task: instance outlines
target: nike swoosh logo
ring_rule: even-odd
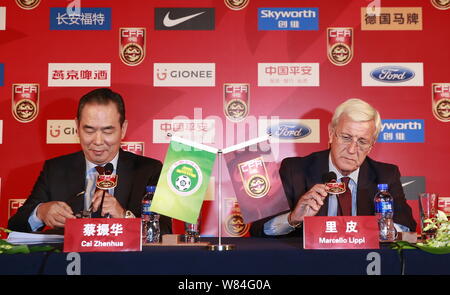
[[[172,19],[169,17],[170,11],[165,15],[163,22],[164,26],[169,27],[173,27],[189,20],[196,17],[202,14],[206,11],[198,13],[175,19]]]
[[[402,183],[402,187],[404,187],[416,181],[414,179],[413,181],[405,182],[407,183]]]

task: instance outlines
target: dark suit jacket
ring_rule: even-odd
[[[377,184],[381,183],[385,183],[389,185],[389,191],[394,199],[394,222],[408,227],[414,232],[416,228],[416,223],[413,218],[411,207],[407,204],[400,180],[400,173],[398,167],[394,165],[375,161],[367,157],[360,167],[358,180],[357,197],[357,214],[362,216],[366,215],[374,215],[374,197],[377,191]],[[293,209],[301,196],[317,183],[322,183],[322,175],[329,171],[328,163],[329,159],[329,150],[312,153],[305,157],[293,157],[284,159],[281,164],[279,172],[290,208]],[[255,236],[264,236],[263,228],[264,223],[274,217],[270,217],[253,223],[251,229],[251,234]],[[316,216],[327,216],[328,210],[328,198],[325,198],[324,203]],[[301,229],[296,229],[296,234],[301,233]]]
[[[78,152],[47,160],[35,184],[31,194],[24,204],[8,222],[8,228],[15,231],[27,232],[31,231],[28,221],[30,215],[37,205],[44,202],[55,201],[62,201],[66,202],[71,206],[75,213],[82,209],[83,199],[83,195],[75,197],[79,192],[85,191],[86,163],[83,151]],[[147,185],[156,185],[158,181],[162,166],[160,161],[120,150],[117,166],[118,183],[114,190],[114,195],[124,209],[132,211],[136,217],[141,217],[141,200],[145,193],[145,189]],[[171,219],[165,216],[160,217],[161,234],[172,233]]]

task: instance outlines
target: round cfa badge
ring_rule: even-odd
[[[432,5],[438,9],[443,10],[449,9],[450,7],[450,0],[431,0]]]
[[[232,236],[241,237],[245,235],[248,231],[249,229],[249,225],[244,223],[244,221],[241,215],[239,214],[233,213],[235,214],[230,214],[227,218],[225,222],[225,228],[227,233]]]
[[[122,52],[123,58],[126,63],[130,65],[136,65],[140,63],[143,59],[144,57],[144,53],[142,47],[135,43],[129,43],[124,47]]]
[[[351,51],[349,46],[345,44],[341,43],[336,43],[338,44],[333,45],[331,49],[330,50],[330,55],[333,61],[337,64],[346,64],[351,58]]]
[[[446,122],[450,121],[450,99],[440,99],[440,100],[436,102],[434,108],[434,112],[438,120],[445,122]]]
[[[16,0],[17,5],[21,8],[24,9],[30,10],[33,9],[39,5],[40,1],[41,0]]]
[[[244,120],[247,116],[248,108],[244,101],[243,101],[239,99],[232,99],[234,100],[230,100],[226,106],[226,114],[228,118],[232,121],[236,121],[235,122]]]
[[[269,190],[270,186],[269,187],[269,183],[266,178],[262,175],[253,175],[251,177],[247,183],[247,190],[252,197],[257,198],[261,198],[265,196]]]
[[[233,10],[239,10],[243,9],[248,5],[249,1],[250,0],[224,0],[225,3],[227,7]]]
[[[14,115],[18,121],[23,122],[29,122],[35,119],[37,115],[37,107],[34,101],[28,99],[24,99],[17,102],[14,109]]]

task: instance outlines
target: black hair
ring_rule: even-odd
[[[79,122],[81,118],[81,113],[85,105],[91,103],[95,104],[106,105],[110,103],[114,103],[115,104],[120,115],[119,121],[121,126],[122,126],[125,120],[125,107],[123,99],[121,95],[115,92],[108,88],[100,88],[89,92],[82,97],[81,98],[78,105],[77,116]]]

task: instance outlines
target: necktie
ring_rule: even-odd
[[[85,210],[90,210],[90,208],[94,194],[97,191],[96,182],[98,175],[104,171],[102,171],[103,167],[99,166],[96,166],[95,169],[90,169],[87,176],[86,180],[86,184],[85,205]]]
[[[339,206],[338,211],[338,215],[345,216],[351,216],[352,214],[352,196],[351,191],[348,185],[349,183],[350,178],[348,177],[344,177],[340,180],[345,183],[346,187],[346,191],[340,195],[338,197]]]

